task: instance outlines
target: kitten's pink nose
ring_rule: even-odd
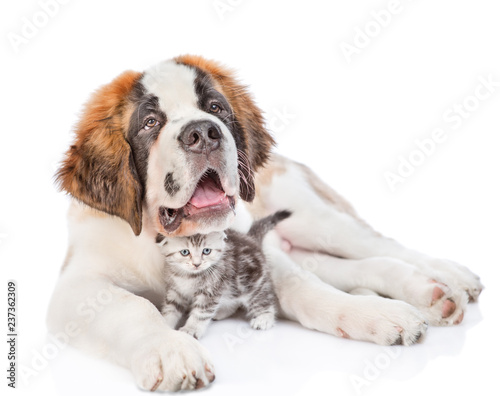
[[[193,265],[196,269],[197,268],[202,264],[200,263],[193,263]]]

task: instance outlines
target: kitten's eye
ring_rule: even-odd
[[[211,113],[221,113],[223,109],[222,110],[222,106],[215,102],[211,104],[209,108]]]
[[[211,253],[212,249],[208,248],[204,248],[203,250],[203,254],[205,255],[209,255]]]
[[[180,254],[183,256],[187,256],[191,253],[190,252],[188,249],[184,249],[180,251]]]
[[[158,125],[159,123],[159,121],[154,118],[151,117],[147,119],[144,125],[144,129],[147,130],[148,130]]]

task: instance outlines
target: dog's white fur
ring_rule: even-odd
[[[249,228],[252,219],[279,209],[290,209],[294,215],[282,223],[265,239],[265,248],[278,298],[281,316],[299,322],[306,327],[343,337],[370,341],[384,345],[399,343],[410,345],[426,332],[427,324],[446,325],[460,322],[467,302],[467,293],[475,300],[482,288],[478,278],[464,267],[442,260],[434,259],[405,248],[393,240],[383,237],[359,219],[351,207],[301,165],[273,154],[268,166],[256,175],[258,194],[252,204],[238,202],[234,227],[243,232]],[[149,216],[144,216],[141,235],[136,236],[127,222],[74,201],[69,208],[69,247],[67,261],[53,295],[48,317],[49,330],[54,333],[66,332],[73,344],[111,359],[131,369],[137,383],[141,388],[170,390],[191,389],[208,384],[213,378],[214,369],[207,351],[191,336],[169,329],[157,308],[164,293],[162,256],[155,242],[156,233]],[[199,118],[194,97],[186,92],[182,101],[162,105],[179,110],[173,119]],[[161,186],[165,174],[148,174],[148,192],[150,201],[162,200],[155,191],[155,182]],[[161,92],[168,90],[161,86],[169,74],[177,77],[176,70],[166,70],[163,76],[153,75],[148,83],[151,90]],[[451,299],[457,306],[450,316],[444,317],[443,311]],[[160,162],[161,149],[152,154],[152,160]],[[235,190],[236,181],[229,180],[226,184]],[[160,140],[159,147],[169,151],[168,145]],[[177,91],[185,89],[181,81]],[[236,153],[228,148],[228,157]],[[172,99],[159,97],[164,103]]]
[[[180,148],[176,150],[172,148],[172,143],[178,135],[182,126],[190,121],[203,120],[209,120],[217,124],[222,132],[224,140],[229,144],[223,144],[225,162],[218,164],[221,168],[221,182],[227,195],[232,196],[237,194],[238,181],[236,148],[234,140],[226,126],[216,117],[200,110],[197,105],[198,100],[192,88],[192,83],[196,76],[192,69],[168,61],[161,63],[147,71],[143,80],[143,84],[147,91],[158,97],[162,109],[168,109],[167,116],[169,120],[164,127],[158,140],[152,148],[149,158],[146,205],[149,211],[147,214],[151,220],[158,214],[154,209],[160,206],[166,200],[171,208],[177,208],[183,206],[189,199],[198,180],[194,175],[195,171],[190,169],[189,159]],[[182,187],[179,192],[173,197],[168,196],[162,183],[158,183],[159,180],[164,180],[167,173],[175,173],[177,181]],[[233,219],[229,216],[226,222],[222,222],[215,228],[205,229],[200,226],[197,232],[206,233],[213,231],[220,231],[229,227]]]

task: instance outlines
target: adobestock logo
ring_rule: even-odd
[[[390,0],[388,3],[386,8],[378,11],[372,10],[370,14],[371,18],[363,27],[356,26],[354,29],[354,35],[350,44],[344,40],[340,44],[340,48],[348,64],[351,64],[353,55],[359,55],[363,49],[369,46],[375,38],[379,36],[383,30],[389,26],[393,20],[394,16],[400,14],[403,10],[403,6],[400,0]]]
[[[296,114],[289,112],[285,105],[280,108],[273,108],[270,113],[272,115],[269,119],[267,124],[269,128],[272,132],[277,133],[283,132],[286,128],[292,121],[296,119]]]
[[[226,14],[231,13],[240,5],[243,3],[243,0],[216,0],[212,2],[212,6],[216,12],[218,16],[221,21],[224,21],[226,17]]]
[[[18,33],[10,32],[8,33],[7,37],[14,51],[18,53],[21,46],[29,43],[29,41],[38,35],[41,29],[47,26],[50,20],[56,16],[59,12],[60,6],[69,3],[69,0],[41,0],[37,3],[40,9],[32,14],[30,18],[26,17],[21,17],[21,26]]]
[[[364,367],[361,376],[355,375],[353,374],[349,376],[350,381],[357,395],[362,395],[365,387],[368,387],[381,377],[386,370],[401,356],[402,351],[402,347],[392,347],[388,348],[384,348],[384,352],[380,353],[371,360],[365,358],[363,362]]]
[[[443,112],[442,117],[445,125],[434,129],[428,138],[414,140],[415,147],[410,153],[405,156],[401,155],[397,157],[398,161],[395,170],[384,172],[384,177],[388,185],[391,192],[395,191],[397,186],[405,182],[407,178],[414,174],[417,168],[423,165],[436,151],[440,144],[446,141],[448,137],[447,125],[453,130],[457,130],[463,125],[464,121],[470,118],[473,113],[477,111],[482,103],[492,97],[500,85],[500,81],[495,81],[491,73],[487,78],[482,76],[478,77],[479,83],[475,88],[473,94],[467,96],[457,103],[450,106]]]
[[[105,288],[101,289],[93,296],[89,296],[83,301],[76,306],[76,312],[78,319],[67,322],[57,333],[48,335],[48,342],[36,349],[31,349],[31,361],[19,363],[19,378],[22,384],[27,387],[33,383],[40,373],[49,367],[50,362],[57,358],[60,352],[77,339],[80,334],[87,329],[90,324],[100,315],[105,315],[110,313],[105,311],[113,301],[115,293],[120,293],[122,289],[111,284]]]

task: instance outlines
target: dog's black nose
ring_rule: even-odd
[[[185,125],[182,129],[178,138],[185,151],[196,153],[204,153],[208,154],[213,151],[219,148],[222,135],[221,131],[218,125],[211,121],[207,120],[202,120],[198,121],[193,121]]]

